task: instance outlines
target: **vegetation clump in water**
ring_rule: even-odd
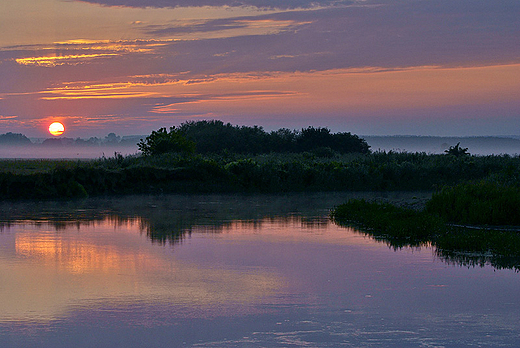
[[[337,207],[332,211],[331,216],[334,221],[341,223],[353,223],[359,226],[362,230],[379,239],[385,239],[391,241],[394,246],[412,245],[417,246],[428,243],[438,235],[444,233],[445,227],[444,221],[435,215],[422,211],[418,211],[413,209],[400,207],[384,202],[372,202],[362,199],[353,199]]]
[[[355,224],[365,233],[378,240],[382,240],[395,248],[410,246],[432,245],[440,257],[449,260],[457,260],[458,264],[473,265],[482,265],[488,262],[499,268],[514,268],[520,271],[520,229],[511,225],[519,225],[520,189],[516,186],[509,186],[488,181],[465,183],[443,189],[433,195],[432,199],[426,203],[425,209],[419,210],[400,207],[384,202],[370,202],[363,200],[351,200],[335,208],[331,213],[333,220],[340,224]]]
[[[507,185],[484,180],[474,183],[462,183],[458,185],[444,188],[438,192],[434,193],[431,200],[426,204],[426,210],[431,213],[441,216],[449,222],[459,224],[484,225],[520,225],[520,187]]]

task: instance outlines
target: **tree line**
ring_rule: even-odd
[[[44,139],[40,144],[39,142],[33,143],[25,134],[8,132],[0,135],[0,146],[41,146],[70,147],[74,146],[76,147],[110,145],[131,146],[135,146],[138,140],[138,136],[119,136],[114,133],[110,133],[103,138],[95,137],[91,137],[87,139],[63,137]]]
[[[348,153],[370,153],[370,147],[365,140],[349,132],[333,133],[327,128],[309,126],[300,130],[291,130],[282,128],[275,131],[267,132],[260,126],[236,126],[217,120],[205,120],[201,121],[187,121],[178,127],[162,128],[153,132],[147,137],[138,143],[138,148],[146,155],[156,155],[171,152],[201,153],[201,154],[230,152],[240,154],[290,153],[313,152],[322,155],[337,153],[343,154]]]

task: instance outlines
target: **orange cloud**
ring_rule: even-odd
[[[53,67],[58,65],[71,64],[79,64],[87,60],[98,58],[104,58],[118,55],[114,53],[105,53],[103,54],[88,54],[76,55],[54,56],[36,57],[20,58],[16,59],[16,62],[21,65],[33,65],[45,67]]]
[[[253,79],[221,76],[214,81],[190,86],[183,86],[184,92],[194,92],[205,94],[217,91],[223,94],[240,91],[259,90],[285,93],[277,95],[273,92],[271,100],[267,103],[263,100],[216,98],[198,101],[197,104],[189,103],[177,106],[180,112],[209,112],[231,114],[246,112],[255,114],[327,112],[340,112],[347,113],[351,111],[370,110],[407,109],[514,101],[520,99],[520,64],[511,65],[459,68],[420,67],[387,71],[378,68],[329,70],[322,72],[288,73],[257,79]]]
[[[395,69],[372,67],[311,72],[289,72],[219,74],[205,77],[164,74],[140,75],[128,78],[126,82],[91,84],[87,82],[74,83],[40,93],[40,99],[47,101],[62,101],[85,100],[85,103],[61,105],[77,115],[83,113],[85,117],[104,119],[106,115],[113,115],[115,107],[127,107],[129,114],[119,114],[129,121],[135,116],[146,116],[148,121],[181,114],[183,118],[195,115],[216,118],[237,115],[246,115],[268,117],[272,115],[322,115],[329,114],[340,115],[376,113],[382,115],[427,108],[432,110],[445,107],[487,105],[498,103],[506,104],[520,99],[520,64],[506,65],[450,68],[429,66]],[[120,118],[109,117],[110,122]],[[106,100],[111,100],[111,104],[106,104]]]

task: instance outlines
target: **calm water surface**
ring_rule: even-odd
[[[328,210],[348,198],[347,194],[275,196],[147,196],[66,203],[3,204],[0,221],[0,347],[413,347],[520,347],[520,275],[513,270],[462,266],[456,262],[447,262],[430,248],[395,250],[350,228],[336,226],[327,219]]]

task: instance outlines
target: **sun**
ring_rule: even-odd
[[[58,136],[64,133],[65,129],[63,124],[59,122],[53,122],[49,127],[48,129],[51,135],[52,134],[54,136]]]

